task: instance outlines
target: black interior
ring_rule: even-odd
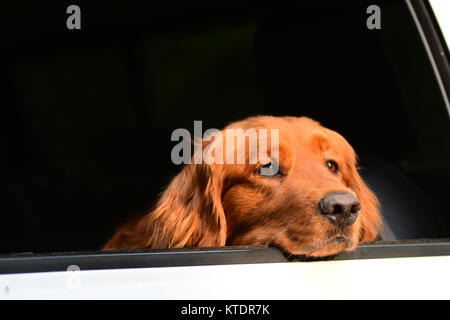
[[[129,216],[149,210],[162,189],[181,168],[171,163],[170,152],[175,143],[169,140],[173,129],[185,128],[192,132],[194,120],[203,120],[203,128],[220,128],[230,122],[257,114],[309,116],[344,135],[359,154],[362,174],[381,200],[387,227],[383,239],[443,238],[449,236],[450,220],[447,197],[450,193],[450,136],[449,115],[421,40],[405,3],[401,1],[375,1],[382,8],[382,30],[366,29],[367,7],[374,2],[343,3],[325,2],[217,1],[176,1],[112,4],[81,4],[82,30],[68,31],[65,25],[67,4],[22,6],[7,4],[0,17],[3,24],[0,57],[1,114],[0,119],[0,209],[1,219],[0,253],[27,251],[40,252],[98,249]]]

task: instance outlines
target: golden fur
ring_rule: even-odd
[[[345,250],[353,250],[360,241],[371,241],[376,237],[381,226],[381,220],[377,198],[361,179],[356,166],[357,159],[354,150],[341,135],[322,126],[317,122],[305,117],[281,117],[259,116],[233,123],[224,129],[239,128],[245,130],[251,128],[279,129],[279,165],[280,175],[269,177],[258,175],[258,169],[262,164],[260,160],[257,164],[187,164],[177,175],[162,194],[154,210],[123,225],[104,247],[103,250],[115,250],[152,248],[202,247],[232,245],[270,245],[277,246],[292,254],[316,257],[332,255]],[[320,199],[329,192],[347,192],[356,196],[362,205],[355,223],[339,229],[322,215],[317,207]],[[327,159],[333,159],[339,166],[338,173],[332,173],[325,164]],[[333,241],[340,236],[341,242]]]

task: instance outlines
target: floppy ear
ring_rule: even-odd
[[[213,173],[219,169],[213,165],[199,164],[189,164],[173,179],[161,196],[154,210],[136,221],[122,227],[106,245],[103,249],[108,250],[147,248],[205,247],[212,246],[224,246],[226,241],[226,221],[221,201],[222,183],[218,174]]]
[[[380,205],[376,196],[364,182],[360,176],[356,168],[353,164],[351,167],[351,172],[350,187],[356,192],[361,204],[361,210],[359,214],[361,223],[360,241],[371,241],[375,239],[382,227],[382,223],[380,211]]]

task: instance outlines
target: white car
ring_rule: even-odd
[[[30,11],[11,8],[8,32],[1,57],[8,70],[0,79],[5,108],[1,130],[6,152],[0,162],[2,229],[0,245],[0,299],[122,299],[183,300],[170,309],[171,315],[277,315],[272,302],[226,304],[226,300],[357,299],[450,299],[450,102],[450,75],[448,41],[449,8],[444,1],[407,0],[403,1],[381,1],[369,10],[371,0],[353,4],[301,2],[281,5],[266,1],[231,1],[213,5],[201,1],[147,4],[99,7],[94,4],[79,6],[80,25],[71,29],[60,23],[69,14],[54,7],[40,7]],[[360,156],[363,177],[377,195],[382,206],[385,228],[378,241],[360,244],[356,250],[315,262],[287,256],[276,248],[256,246],[208,248],[159,249],[119,252],[96,251],[128,215],[144,210],[177,168],[154,155],[169,154],[170,130],[204,115],[214,128],[242,116],[257,113],[310,115],[344,134]],[[167,144],[155,138],[167,139]]]

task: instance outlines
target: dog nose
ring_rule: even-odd
[[[325,195],[319,202],[319,209],[322,214],[329,219],[332,223],[342,227],[350,225],[354,223],[358,215],[359,210],[361,209],[361,205],[359,201],[353,194],[345,192],[333,192]]]

